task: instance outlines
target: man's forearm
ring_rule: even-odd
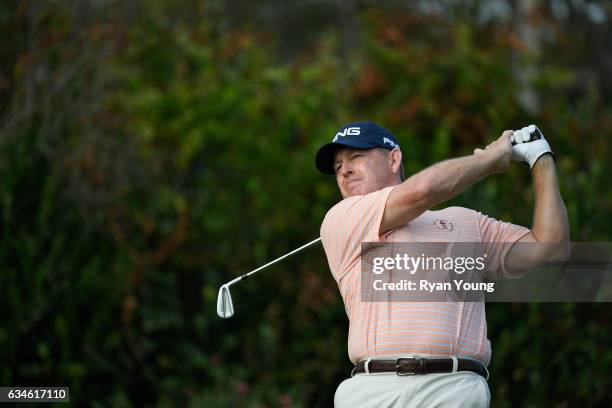
[[[538,242],[569,242],[570,235],[568,218],[566,209],[560,193],[558,183],[554,161],[552,155],[545,155],[538,159],[532,170],[532,175],[535,193],[535,205],[533,218],[532,233]]]
[[[443,161],[429,167],[416,174],[407,181],[426,186],[427,197],[432,206],[448,200],[456,196],[487,175],[492,173],[494,162],[490,157],[482,155],[481,156],[472,155]]]

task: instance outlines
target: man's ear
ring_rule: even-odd
[[[389,163],[391,167],[394,174],[399,174],[400,169],[402,161],[402,154],[400,149],[396,148],[393,149],[393,150],[389,152],[388,157]]]

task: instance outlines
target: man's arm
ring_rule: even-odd
[[[484,177],[491,174],[506,171],[510,164],[512,149],[510,138],[512,131],[506,130],[501,137],[489,145],[484,150],[476,149],[473,155],[462,157],[441,162],[427,168],[409,178],[392,190],[387,200],[380,228],[381,235],[393,229],[406,224],[430,208],[456,196]]]
[[[570,240],[569,223],[566,209],[560,193],[554,161],[552,155],[544,155],[537,160],[532,169],[532,176],[535,193],[535,206],[531,231],[517,242],[524,243],[552,243],[544,245],[514,245],[510,250],[506,258],[506,266],[510,269],[522,269],[535,266],[547,261],[553,262],[565,260],[569,253],[569,244]]]

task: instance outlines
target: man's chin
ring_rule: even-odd
[[[364,192],[362,187],[360,185],[359,187],[349,188],[345,193],[345,198],[351,197],[354,196],[367,194],[368,193]]]

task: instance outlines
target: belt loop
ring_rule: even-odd
[[[372,359],[370,356],[365,362],[364,365],[365,373],[368,374],[370,373],[369,368],[369,364]]]
[[[454,355],[452,355],[451,358],[453,360],[453,364],[452,373],[456,373],[458,370],[458,360],[456,356]]]
[[[488,380],[490,375],[488,370],[486,366],[486,365],[483,364],[483,366],[485,370],[487,375],[485,379],[487,382]]]
[[[421,358],[419,359],[421,372],[423,374],[427,374],[427,358]]]

